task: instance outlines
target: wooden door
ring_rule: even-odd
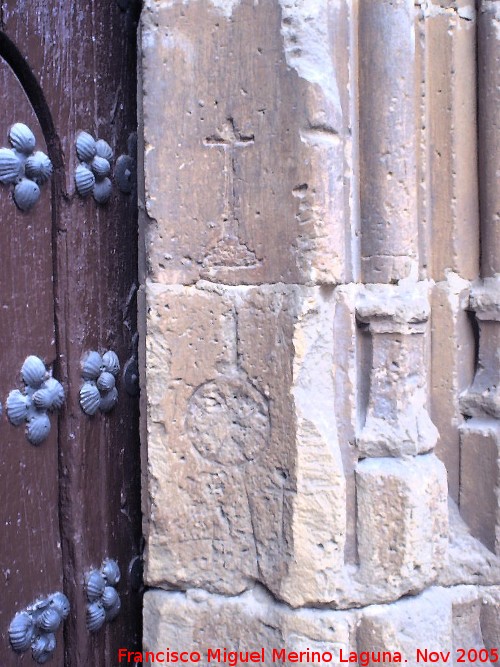
[[[0,575],[3,583],[0,600],[1,665],[34,665],[30,651],[17,655],[9,646],[8,627],[14,615],[32,602],[56,591],[64,591],[72,607],[63,627],[56,632],[57,646],[51,665],[116,665],[118,647],[137,648],[140,642],[140,556],[141,542],[139,470],[138,401],[133,382],[124,383],[123,370],[136,348],[137,228],[136,190],[121,192],[116,179],[116,159],[133,151],[133,133],[136,128],[136,29],[139,3],[123,0],[3,0],[0,11],[0,146],[9,147],[9,127],[20,122],[30,127],[36,138],[36,149],[49,154],[54,170],[34,207],[21,212],[13,200],[14,184],[0,184],[0,331],[1,349],[0,398],[4,408],[0,423]],[[24,390],[20,370],[27,355],[38,355],[64,387],[67,398],[58,414],[52,414],[50,434],[38,447],[27,442],[24,426],[10,425],[4,405],[11,389]],[[98,204],[91,194],[84,199],[76,192],[74,174],[79,162],[74,144],[81,130],[106,141],[113,150],[114,177],[111,197],[106,204]],[[80,407],[81,361],[89,351],[115,351],[122,365],[117,378],[118,401],[112,412],[87,416]],[[118,617],[93,634],[86,627],[87,598],[84,585],[86,575],[108,558],[118,561],[122,576],[117,586],[122,606]]]

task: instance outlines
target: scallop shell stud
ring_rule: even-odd
[[[70,604],[67,596],[59,592],[57,592],[50,596],[49,601],[50,606],[57,611],[59,615],[63,620],[66,619],[69,614],[70,610]]]
[[[49,434],[51,426],[47,412],[59,409],[63,405],[65,397],[62,385],[50,375],[42,359],[34,355],[30,355],[25,360],[21,369],[21,374],[25,387],[24,392],[17,389],[10,391],[7,400],[7,415],[11,425],[18,426],[27,421],[26,435],[29,442],[35,446],[41,444]]]
[[[19,390],[12,390],[8,396],[6,404],[7,416],[10,422],[14,426],[20,426],[27,418],[29,408],[31,404],[31,400]]]
[[[101,571],[108,585],[113,586],[119,583],[121,575],[120,570],[118,565],[115,561],[111,559],[107,559],[102,566]]]
[[[39,388],[47,377],[47,371],[44,362],[38,357],[34,355],[30,355],[25,360],[21,368],[21,376],[26,385],[34,389]]]
[[[75,182],[77,190],[81,197],[85,197],[92,193],[95,185],[95,177],[93,173],[87,167],[83,165],[79,165],[76,169],[75,174]]]
[[[26,431],[27,439],[31,444],[36,446],[42,443],[47,437],[50,431],[51,426],[49,416],[44,412],[40,412],[33,417],[29,422]]]
[[[101,573],[96,570],[92,570],[89,574],[87,578],[86,585],[87,596],[89,601],[92,602],[97,600],[103,595],[106,585],[105,579]]]
[[[93,136],[87,132],[80,132],[76,141],[76,150],[80,163],[76,169],[75,174],[76,189],[81,196],[85,197],[92,193],[95,201],[99,204],[104,204],[108,202],[110,198],[112,190],[112,184],[109,176],[111,172],[111,161],[113,157],[113,151],[107,142],[101,139],[95,140]]]
[[[42,631],[47,632],[55,632],[58,628],[61,622],[62,618],[57,610],[49,606],[48,608],[44,610],[37,620],[37,625]]]
[[[96,385],[89,382],[85,382],[80,391],[80,404],[83,410],[87,415],[91,416],[95,414],[99,408],[101,398],[99,390]]]
[[[34,661],[38,664],[45,664],[51,657],[56,647],[56,639],[53,633],[38,636],[32,646],[32,656]]]
[[[34,206],[40,197],[40,186],[47,182],[53,172],[52,162],[48,156],[41,151],[35,151],[36,139],[29,127],[23,123],[14,123],[8,136],[13,149],[0,148],[0,183],[15,185],[13,195],[14,202],[21,211],[27,212]]]
[[[18,155],[13,150],[6,148],[0,148],[0,183],[7,184],[15,183],[22,173],[22,162]]]
[[[41,151],[37,151],[25,161],[25,172],[26,176],[40,185],[44,183],[49,179],[53,172],[53,168],[51,160]]]
[[[34,634],[35,629],[33,619],[27,612],[23,611],[15,615],[8,629],[10,643],[14,651],[19,652],[24,652],[30,647]]]
[[[23,178],[15,187],[14,192],[14,200],[19,209],[23,211],[29,211],[36,203],[40,196],[40,189],[36,182],[27,178]]]
[[[25,155],[30,155],[34,150],[36,143],[35,136],[28,126],[23,123],[18,122],[13,125],[10,130],[9,137],[11,143],[14,149]]]
[[[105,621],[106,617],[104,609],[98,602],[93,602],[87,605],[86,616],[87,629],[91,632],[96,632],[101,628]]]
[[[87,132],[83,131],[78,134],[76,141],[76,147],[78,159],[83,162],[89,162],[93,159],[96,154],[96,142],[94,138]]]

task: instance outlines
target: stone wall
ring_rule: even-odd
[[[413,666],[416,650],[492,649],[500,644],[500,425],[498,322],[500,318],[499,243],[500,194],[497,173],[500,150],[500,1],[482,0],[477,11],[471,1],[349,0],[144,0],[140,40],[144,174],[142,230],[143,400],[145,575],[144,650],[229,648],[284,647],[291,651],[401,651]]]

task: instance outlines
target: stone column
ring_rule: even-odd
[[[416,170],[416,104],[414,12],[412,0],[399,0],[389,3],[384,0],[371,0],[359,4],[359,118],[360,194],[362,278],[364,283],[391,283],[408,276],[418,260]]]
[[[481,267],[482,281],[474,284],[469,305],[475,313],[479,329],[479,355],[475,377],[471,386],[461,397],[462,412],[473,418],[462,426],[461,476],[464,482],[460,490],[460,509],[473,534],[495,553],[500,554],[500,511],[498,507],[498,495],[500,491],[500,354],[500,228],[500,189],[498,185],[498,166],[500,159],[500,41],[498,28],[500,17],[500,2],[487,0],[480,3],[478,21],[479,184],[481,227]]]
[[[443,466],[431,452],[439,436],[427,412],[427,357],[424,336],[430,311],[428,282],[418,281],[419,259],[418,247],[416,149],[417,71],[414,3],[406,0],[388,3],[381,0],[360,3],[359,37],[360,181],[361,246],[362,276],[367,285],[360,289],[356,310],[361,336],[369,368],[361,367],[361,384],[369,388],[363,421],[357,440],[358,455],[363,459],[357,466],[358,542],[361,578],[389,588],[403,581],[413,581],[414,591],[434,580],[445,559],[447,535],[446,474]]]

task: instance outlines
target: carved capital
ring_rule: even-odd
[[[424,336],[418,335],[423,333],[430,311],[428,295],[429,283],[400,281],[397,286],[381,285],[369,285],[362,289],[357,309],[357,320],[368,325],[372,344],[370,379],[370,389],[365,423],[357,442],[361,454],[368,456],[394,456],[413,455],[429,451],[435,446],[438,436],[437,430],[431,420],[426,408],[427,391]]]
[[[427,280],[419,282],[403,280],[396,285],[378,284],[370,284],[363,287],[360,291],[356,308],[356,315],[359,322],[368,324],[372,333],[400,333],[407,334],[423,332],[430,313],[429,294],[429,284]]]
[[[479,350],[477,370],[472,385],[460,396],[460,407],[465,415],[473,417],[493,417],[500,420],[500,355],[498,351],[500,342],[500,275],[487,279],[472,287],[470,305],[475,312],[479,328]]]

